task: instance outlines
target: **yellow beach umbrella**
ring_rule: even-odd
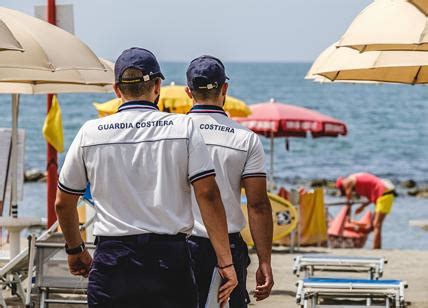
[[[413,4],[405,0],[377,0],[364,9],[353,21],[338,43],[337,47],[351,47],[361,51],[405,50],[414,51],[428,51],[428,19],[426,13],[428,9],[428,1],[414,0]],[[421,8],[425,8],[425,14],[423,9]]]
[[[103,103],[99,103],[95,102],[93,104],[96,110],[98,111],[99,117],[103,117],[116,113],[118,109],[122,102],[121,99],[115,98]]]
[[[251,110],[243,101],[238,99],[231,96],[227,96],[226,99],[224,108],[227,113],[229,113],[230,116],[235,117],[247,117],[251,114]]]
[[[174,113],[179,113],[183,114],[188,112],[192,105],[192,101],[185,92],[185,86],[175,85],[173,82],[171,85],[162,87],[161,90],[160,97],[158,105],[161,110]]]
[[[185,92],[185,86],[181,86],[173,84],[161,88],[160,98],[158,104],[160,110],[175,113],[185,114],[192,108],[192,101]],[[224,108],[229,115],[233,117],[246,117],[251,114],[250,108],[242,101],[236,98],[229,96],[227,96]],[[121,100],[116,98],[104,103],[98,103],[94,102],[94,105],[101,117],[115,113],[118,109],[121,103]]]

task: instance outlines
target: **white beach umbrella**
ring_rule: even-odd
[[[114,81],[113,71],[110,64],[98,58],[90,48],[73,35],[57,27],[38,19],[20,12],[0,7],[0,19],[3,29],[7,28],[21,49],[15,48],[0,48],[0,93],[12,93],[12,149],[10,166],[11,170],[11,201],[12,211],[17,215],[17,136],[19,100],[19,94],[78,92],[107,92]],[[14,244],[19,246],[19,242]]]
[[[324,50],[321,53],[316,59],[307,73],[305,77],[305,79],[317,79],[317,77],[320,81],[327,78],[317,75],[316,74],[316,73],[323,64],[329,59],[331,55],[336,49],[337,42],[335,42]]]
[[[0,50],[18,50],[22,51],[22,47],[13,35],[9,28],[7,26],[4,22],[0,20]]]
[[[109,93],[113,91],[112,85],[114,76],[113,68],[114,64],[107,60],[100,58],[100,61],[104,67],[104,70],[77,70],[57,71],[51,76],[55,75],[55,80],[37,80],[5,81],[0,81],[0,93],[33,94],[64,93],[79,93],[86,92]],[[80,74],[82,79],[81,83],[75,82],[61,82],[61,80],[69,80],[70,73],[73,74]],[[85,81],[90,80],[90,82],[94,82],[95,78],[103,82],[99,84],[84,84]],[[37,74],[38,70],[33,70],[33,74]],[[106,84],[106,80],[110,80],[110,82]]]
[[[314,62],[304,78],[307,79],[312,80],[319,83],[330,83],[333,81],[328,78],[324,76],[317,74],[323,66],[327,64],[329,60],[333,61],[329,58],[333,55],[334,58],[335,53],[338,48],[336,47],[338,42],[335,42],[323,51],[317,58]],[[335,82],[346,83],[380,83],[375,81],[349,80],[335,80]],[[348,52],[353,55],[356,54],[355,50],[350,50],[348,47],[346,52]]]
[[[22,48],[23,52],[17,52],[13,50],[3,50],[0,59],[0,81],[6,81],[5,78],[16,78],[12,81],[19,81],[27,79],[36,80],[57,80],[57,77],[51,73],[58,71],[77,70],[104,70],[105,68],[98,58],[90,48],[73,35],[57,27],[39,19],[11,9],[0,7],[0,20],[7,29],[11,32],[13,36]],[[80,74],[70,74],[67,81],[70,82],[81,82]],[[85,83],[91,83],[91,80],[85,80]],[[103,80],[95,80],[98,84]],[[36,73],[32,71],[36,69]]]
[[[377,0],[364,9],[353,21],[336,46],[343,47],[351,47],[361,51],[390,50],[401,50],[428,51],[428,19],[426,13],[418,8],[424,3],[424,8],[428,10],[428,0],[413,1],[413,4],[405,0]]]
[[[428,1],[426,0],[407,0],[414,5],[419,9],[426,15],[428,15]]]
[[[370,51],[361,53],[354,49],[345,47],[342,47],[327,51],[327,55],[322,53],[320,57],[322,61],[310,70],[311,76],[322,76],[332,81],[373,82],[415,84],[424,84],[428,83],[428,52],[418,51]],[[317,58],[314,65],[318,62]]]

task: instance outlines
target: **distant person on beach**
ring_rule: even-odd
[[[386,216],[391,212],[395,196],[395,190],[392,184],[369,173],[355,173],[344,178],[339,177],[336,182],[336,186],[339,190],[342,196],[346,196],[347,201],[351,201],[353,193],[355,193],[360,196],[367,198],[367,201],[365,202],[355,210],[355,214],[359,214],[371,203],[375,204],[375,215],[373,223],[374,232],[373,249],[380,249],[382,246],[382,225]]]
[[[237,283],[229,243],[225,213],[216,181],[214,167],[201,135],[191,119],[186,116],[160,112],[155,103],[159,95],[163,76],[156,58],[150,51],[139,48],[130,48],[121,54],[115,63],[115,93],[124,101],[116,114],[86,122],[79,131],[68,151],[59,179],[56,207],[59,222],[65,237],[70,272],[75,275],[89,276],[88,295],[88,307],[198,307],[197,294],[186,237],[191,233],[194,221],[192,210],[192,185],[202,217],[206,222],[208,234],[214,248],[216,261],[225,282],[219,290],[219,301],[226,302]],[[79,195],[83,194],[89,181],[96,212],[94,230],[97,245],[93,260],[86,249],[80,234],[76,205]]]
[[[255,300],[263,300],[269,296],[274,282],[271,267],[271,255],[273,226],[271,205],[266,190],[266,182],[265,159],[262,145],[258,136],[228,117],[223,108],[225,102],[228,86],[224,65],[219,59],[209,56],[202,56],[192,61],[187,70],[187,85],[186,92],[193,101],[193,107],[190,111],[189,115],[201,132],[215,166],[217,183],[219,186],[227,217],[230,245],[239,283],[232,293],[229,302],[231,308],[246,307],[250,301],[246,287],[247,268],[250,262],[247,246],[239,232],[245,227],[246,221],[241,209],[241,186],[244,187],[248,203],[248,214],[251,233],[254,240],[259,262],[259,266],[256,273],[256,287],[254,293]],[[217,265],[214,251],[207,234],[207,224],[211,222],[202,217],[195,199],[193,197],[193,210],[195,218],[195,225],[192,235],[189,240],[199,294],[200,307],[205,307],[212,274]]]

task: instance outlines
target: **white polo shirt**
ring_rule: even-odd
[[[241,179],[249,177],[266,177],[265,162],[265,157],[263,148],[259,138],[256,134],[229,118],[222,108],[210,105],[195,105],[188,114],[193,120],[196,127],[200,130],[213,160],[216,173],[216,181],[219,187],[226,213],[229,233],[234,233],[239,232],[245,227],[246,221],[241,209]],[[193,231],[193,235],[204,237],[208,237],[195,197],[192,197],[193,207],[193,211],[195,218],[195,225]]]
[[[194,223],[191,204],[191,182],[216,173],[200,133],[188,116],[159,112],[153,103],[136,101],[124,103],[116,114],[103,118],[88,121],[81,128],[69,149],[59,177],[59,189],[72,194],[83,194],[87,183],[91,183],[91,191],[95,205],[96,213],[94,225],[94,235],[117,236],[147,233],[167,234],[190,233]]]

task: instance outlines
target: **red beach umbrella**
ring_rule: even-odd
[[[313,138],[324,137],[336,137],[347,134],[347,129],[346,124],[338,120],[313,110],[293,105],[285,104],[277,102],[273,99],[268,102],[250,105],[251,115],[245,118],[237,118],[236,120],[256,133],[267,137],[271,138],[271,147],[270,176],[272,181],[273,173],[273,146],[274,148],[273,138],[278,137],[307,137],[309,133]]]

